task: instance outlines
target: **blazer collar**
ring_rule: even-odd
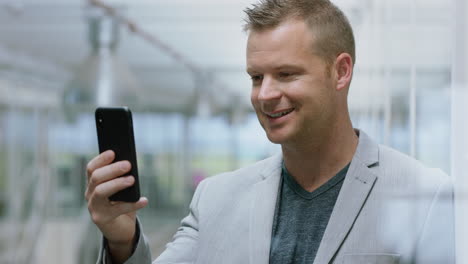
[[[359,137],[358,145],[336,203],[323,237],[314,263],[328,263],[332,260],[344,241],[351,229],[373,187],[377,177],[368,167],[378,166],[379,156],[378,146],[367,134],[355,128],[356,133]],[[257,182],[252,190],[253,199],[250,207],[249,232],[250,251],[250,264],[268,263],[273,221],[278,193],[281,172],[282,154],[280,153],[265,160],[263,166],[260,170],[261,181]]]
[[[279,153],[263,161],[263,166],[259,171],[260,179],[253,187],[251,191],[251,201],[249,209],[249,264],[267,264],[269,261],[269,256],[271,240],[273,220],[275,211],[278,194],[280,185],[279,185],[281,174],[282,154]]]
[[[341,247],[352,228],[367,200],[374,186],[377,176],[371,167],[378,166],[379,156],[379,152],[378,145],[373,141],[363,131],[355,130],[359,137],[359,143],[347,174],[344,181],[320,244],[314,263],[330,263],[334,258]]]
[[[379,159],[379,155],[378,144],[373,141],[366,133],[358,129],[354,129],[359,138],[358,146],[354,155],[353,160],[359,160],[362,164],[368,166],[366,167],[371,167],[376,165],[378,163]]]
[[[263,172],[269,172],[269,174],[263,174],[265,178],[254,185],[251,191],[251,201],[249,211],[250,216],[249,219],[249,251],[250,249],[249,260],[249,264],[267,264],[269,261],[269,256],[271,240],[273,221],[280,184],[281,166],[280,167],[281,162],[276,162],[273,170],[267,169]]]
[[[359,142],[347,174],[321,242],[314,263],[329,263],[333,258],[347,236],[366,201],[374,185],[377,176],[373,173],[369,167],[377,166],[379,161],[379,149],[377,144],[364,132],[356,129],[356,133],[359,137]],[[263,167],[259,170],[261,178],[252,189],[252,203],[250,204],[249,235],[250,257],[249,262],[252,264],[259,264],[268,263],[269,257],[273,221],[278,194],[281,171],[281,164],[283,157],[281,152],[263,161]]]
[[[263,166],[259,171],[259,173],[262,179],[263,180],[271,176],[280,176],[281,170],[281,166],[283,157],[282,153],[278,153],[273,156],[263,161],[264,165]]]

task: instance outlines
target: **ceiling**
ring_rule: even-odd
[[[243,9],[256,1],[252,0],[136,0],[130,1],[110,0],[103,2],[120,8],[125,16],[135,22],[140,28],[156,37],[207,74],[211,78],[208,91],[220,104],[229,104],[232,94],[239,94],[243,106],[249,107],[250,82],[245,72],[245,49],[246,35],[242,30]],[[421,67],[449,67],[451,60],[449,43],[450,36],[450,6],[443,0],[413,1],[413,9],[407,1],[341,0],[336,2],[349,17],[355,31],[357,42],[358,69],[353,88],[358,94],[367,93],[368,76],[375,68],[416,66]],[[87,39],[87,2],[83,0],[4,0],[0,5],[0,70],[11,64],[21,64],[14,59],[20,55],[33,62],[26,66],[29,72],[43,72],[47,79],[56,82],[58,87],[73,75],[74,70],[89,56],[90,50]],[[179,62],[165,52],[125,28],[121,28],[118,56],[129,65],[145,92],[145,98],[171,111],[175,111],[191,100],[197,85],[204,85],[196,81],[193,74]],[[376,100],[353,99],[356,107],[375,103]],[[419,10],[424,7],[425,12],[417,11],[416,15],[410,10]],[[12,54],[9,62],[3,53]],[[373,89],[376,94],[381,92],[377,89]]]

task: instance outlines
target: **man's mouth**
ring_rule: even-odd
[[[293,108],[289,109],[285,109],[287,110],[278,111],[273,113],[265,113],[268,117],[273,118],[278,118],[286,115],[290,113],[295,109]]]

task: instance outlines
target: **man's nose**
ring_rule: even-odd
[[[262,101],[266,101],[278,99],[281,97],[281,92],[278,86],[278,83],[272,78],[268,77],[264,77],[263,81],[262,82],[258,96],[258,100]]]

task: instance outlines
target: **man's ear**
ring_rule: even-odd
[[[335,62],[334,69],[337,82],[336,86],[336,90],[339,91],[345,88],[348,88],[351,81],[352,76],[353,72],[353,64],[351,56],[347,53],[342,53],[336,58]]]

